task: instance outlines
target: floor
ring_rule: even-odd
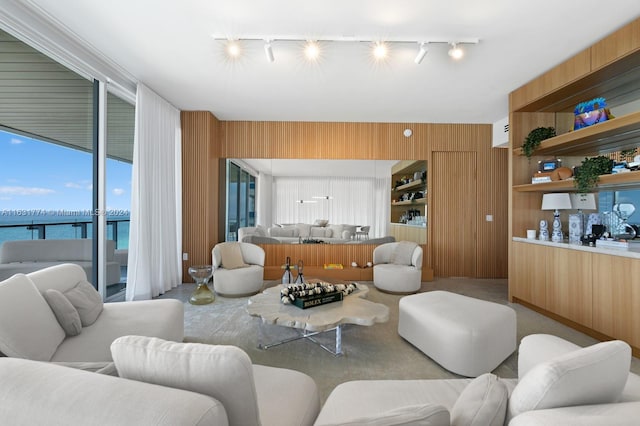
[[[363,282],[371,288],[367,299],[390,306],[390,318],[388,322],[368,327],[356,326],[345,327],[343,331],[343,356],[335,357],[308,340],[299,340],[265,350],[257,348],[259,330],[266,339],[279,340],[295,335],[295,331],[285,327],[261,325],[259,319],[250,317],[246,311],[247,298],[232,298],[216,297],[214,304],[198,306],[190,305],[188,299],[195,286],[191,284],[185,284],[164,294],[160,298],[175,298],[183,301],[185,309],[185,341],[212,344],[226,344],[240,347],[248,353],[254,363],[279,367],[292,368],[310,375],[317,382],[323,402],[337,384],[350,380],[455,378],[459,376],[444,369],[406,341],[397,334],[398,302],[401,297],[380,292],[369,282]],[[598,342],[592,338],[518,304],[508,304],[507,299],[507,280],[453,278],[438,278],[432,282],[423,283],[421,291],[446,290],[511,306],[516,311],[518,340],[529,334],[542,333],[553,334],[582,346],[586,346]],[[517,353],[514,353],[492,372],[501,377],[517,377]],[[328,346],[334,343],[334,333],[330,332],[319,337],[320,341]],[[632,358],[631,371],[640,374],[640,360]],[[275,281],[265,285],[276,285]]]

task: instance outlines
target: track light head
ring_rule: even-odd
[[[378,41],[374,43],[373,48],[373,55],[375,60],[378,61],[382,61],[388,58],[389,48],[387,44],[388,43],[386,43],[382,41]]]
[[[451,47],[449,51],[448,52],[449,56],[456,60],[461,59],[464,55],[464,51],[454,42],[455,43],[451,43]]]
[[[417,55],[414,61],[416,64],[420,64],[428,52],[427,43],[420,43],[419,46],[419,50]]]
[[[269,40],[265,40],[265,43],[264,48],[266,57],[269,62],[274,62],[275,59],[274,56],[272,48],[271,41]]]
[[[227,54],[227,56],[231,59],[235,59],[239,58],[242,52],[242,48],[240,42],[237,40],[229,39],[231,40],[228,40],[225,46],[225,50]]]
[[[317,41],[312,40],[308,40],[305,44],[304,51],[305,57],[309,60],[314,62],[318,60],[320,56],[321,50],[319,45]]]

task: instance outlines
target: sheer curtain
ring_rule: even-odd
[[[317,219],[328,219],[330,224],[348,224],[364,226],[371,225],[370,234],[371,238],[388,235],[388,225],[390,213],[390,195],[391,187],[390,178],[356,177],[273,177],[272,193],[274,213],[273,218],[275,223],[312,223]],[[314,198],[328,195],[331,199]],[[296,202],[300,200],[309,201],[304,203]]]
[[[137,91],[132,179],[132,190],[130,235],[126,297],[127,301],[150,299],[182,283],[181,258],[181,182],[180,121],[179,111],[144,85],[138,84]]]

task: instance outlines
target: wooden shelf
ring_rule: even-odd
[[[567,133],[542,141],[539,147],[534,151],[534,155],[586,155],[613,152],[637,147],[640,134],[640,112],[634,112],[608,121]],[[522,148],[513,149],[514,155],[523,155]]]
[[[416,205],[423,204],[425,203],[427,199],[425,198],[418,198],[420,199],[402,201],[394,202],[393,201],[392,206],[397,206]]]
[[[608,190],[623,188],[635,187],[640,188],[640,171],[632,171],[634,172],[621,173],[606,175],[601,175],[597,184],[593,191]],[[573,192],[577,191],[574,185],[574,179],[567,179],[569,180],[556,181],[544,183],[516,185],[512,189],[519,192]]]
[[[416,180],[406,184],[398,186],[392,189],[392,190],[397,191],[402,191],[418,187],[426,186],[426,182],[424,182],[421,180]]]

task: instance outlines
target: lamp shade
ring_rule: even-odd
[[[551,193],[549,194],[543,194],[543,197],[541,210],[560,210],[571,209],[572,207],[570,195],[567,193]]]
[[[595,198],[595,195],[592,193],[581,194],[575,193],[570,194],[572,209],[583,210],[597,210]]]

